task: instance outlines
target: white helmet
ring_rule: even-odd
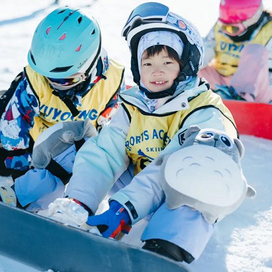
[[[156,31],[170,31],[176,33],[181,39],[184,44],[183,52],[181,57],[181,61],[184,65],[177,79],[176,86],[179,81],[185,80],[187,76],[195,76],[199,70],[203,63],[204,53],[202,38],[197,29],[189,22],[183,18],[169,11],[168,7],[160,3],[152,2],[147,2],[136,7],[130,15],[123,29],[122,34],[125,38],[131,51],[131,69],[133,76],[134,82],[139,85],[140,79],[137,56],[137,50],[140,38],[146,33]],[[170,91],[171,87],[168,91],[168,95],[172,95],[176,89]]]

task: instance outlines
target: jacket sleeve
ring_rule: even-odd
[[[203,66],[200,68],[205,68],[209,63],[215,56],[215,49],[216,45],[215,34],[215,26],[213,26],[213,27],[209,32],[205,38],[203,39],[204,49],[204,59]]]
[[[175,152],[181,147],[179,139],[179,135],[191,126],[196,125],[201,128],[212,128],[228,132],[225,127],[223,121],[224,117],[222,113],[215,108],[208,108],[206,109],[198,110],[191,115],[180,129],[166,148],[162,151],[158,157],[143,170],[139,174],[135,176],[130,184],[113,195],[111,199],[117,201],[125,207],[129,213],[133,224],[156,210],[161,205],[165,198],[164,193],[160,185],[160,165],[155,164],[159,157],[161,156]]]
[[[111,122],[103,128],[98,136],[90,138],[81,148],[77,154],[76,157],[73,169],[73,174],[68,185],[66,192],[67,196],[78,200],[86,205],[95,213],[99,204],[110,190],[114,183],[118,178],[127,168],[129,164],[129,159],[126,153],[125,143],[129,127],[129,120],[124,110],[120,107]]]
[[[39,114],[39,101],[36,95],[31,89],[26,77],[23,77],[16,88],[14,93],[6,106],[5,110],[1,117],[0,135],[0,139],[3,146],[6,150],[10,150],[25,149],[29,147],[30,137],[29,130],[33,127],[34,121],[34,117]]]

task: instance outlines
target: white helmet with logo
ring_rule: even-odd
[[[181,62],[185,65],[181,70],[180,74],[176,80],[179,82],[184,80],[189,76],[195,76],[199,70],[203,63],[204,53],[202,38],[197,29],[189,22],[183,18],[169,11],[168,7],[162,4],[154,2],[148,2],[143,4],[142,4],[135,8],[130,15],[123,29],[122,34],[125,38],[131,51],[131,69],[135,83],[139,84],[140,80],[140,76],[138,66],[137,50],[140,38],[146,33],[156,31],[168,31],[176,33],[181,39],[184,45],[183,52],[181,56]],[[175,90],[170,90],[171,88],[168,90],[168,94],[172,95]]]

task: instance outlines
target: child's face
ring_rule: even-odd
[[[178,62],[170,57],[165,49],[160,52],[152,56],[147,57],[146,51],[143,53],[141,63],[141,79],[144,85],[149,91],[154,92],[159,92],[165,90],[169,88],[173,85],[174,80],[176,79],[180,72],[180,67]]]

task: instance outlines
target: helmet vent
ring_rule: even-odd
[[[92,35],[96,34],[95,33],[95,29],[94,29],[91,34]]]
[[[60,14],[64,12],[65,10],[66,9],[59,11],[58,14]]]
[[[82,45],[79,45],[77,49],[74,51],[79,52],[81,49]]]
[[[82,20],[82,17],[79,17],[78,20],[79,25],[80,24]]]
[[[46,34],[48,35],[51,29],[51,27],[48,27],[46,30]]]
[[[62,72],[66,72],[67,71],[72,67],[74,66],[67,66],[65,67],[58,67],[51,70],[50,72],[57,72],[55,73]]]
[[[60,40],[64,40],[66,37],[66,33],[65,33],[58,39]]]

